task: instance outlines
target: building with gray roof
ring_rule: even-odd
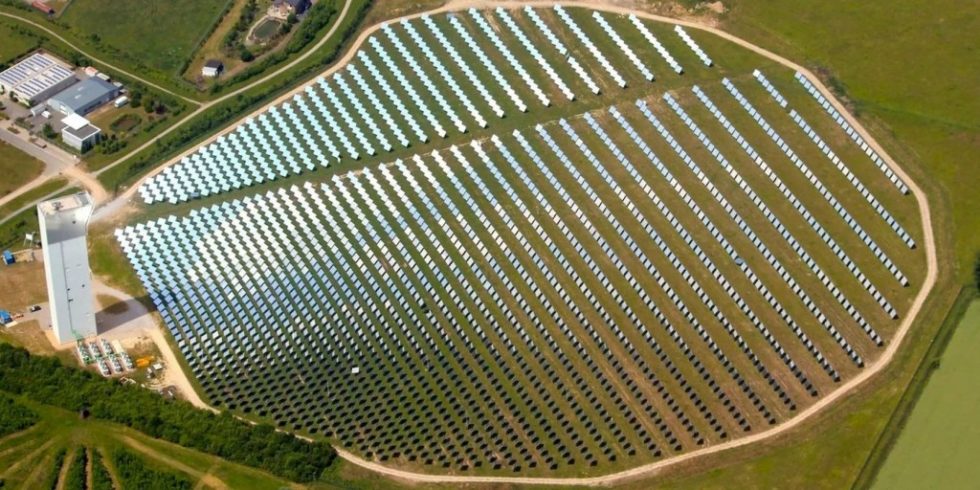
[[[75,114],[84,115],[105,103],[115,99],[119,92],[119,88],[106,81],[96,77],[91,77],[71,86],[48,99],[47,104],[54,110],[66,115]]]

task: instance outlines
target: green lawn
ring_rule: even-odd
[[[6,19],[0,19],[0,64],[9,64],[19,57],[33,48],[37,45],[37,39],[33,36],[17,30],[14,22]]]
[[[980,342],[980,301],[975,300],[959,323],[939,367],[931,377],[872,488],[879,489],[951,488],[968,488],[980,481],[980,466],[976,466],[976,455],[980,450],[980,427],[974,422],[980,410],[980,393],[977,389],[976,374],[980,369],[980,360],[975,351]]]
[[[209,33],[211,27],[224,7],[226,0],[120,0],[76,0],[62,15],[61,20],[70,25],[73,31],[99,36],[102,45],[116,52],[121,52],[137,66],[142,65],[167,73],[174,73],[181,68],[193,53],[201,39]]]
[[[0,142],[0,173],[3,177],[0,181],[0,197],[5,196],[10,193],[39,176],[43,170],[44,167],[42,162],[30,156],[18,149],[8,144]]]

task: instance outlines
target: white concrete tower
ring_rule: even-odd
[[[62,344],[75,340],[76,334],[86,337],[96,335],[94,303],[87,249],[87,226],[93,210],[91,196],[85,192],[38,203],[38,213],[52,326],[57,341]]]

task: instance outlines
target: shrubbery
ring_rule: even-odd
[[[307,482],[317,479],[336,457],[336,452],[326,443],[305,441],[285,433],[277,432],[270,424],[253,425],[235,418],[227,412],[219,415],[198,409],[183,401],[168,401],[153,392],[137,387],[125,386],[83,370],[65,366],[55,358],[32,356],[25,350],[0,343],[0,389],[23,395],[36,401],[74,411],[87,408],[92,417],[119,423],[140,431],[152,437],[163,439],[238,463],[262,469],[289,480]]]
[[[124,488],[130,488],[142,490],[179,490],[192,488],[192,482],[185,476],[177,473],[158,471],[147,467],[144,461],[129,451],[118,449],[111,453],[112,460]]]
[[[80,447],[76,452],[75,456],[70,465],[67,473],[65,477],[65,482],[63,486],[64,490],[86,490],[86,468],[88,460],[86,449]]]
[[[0,396],[0,437],[23,430],[35,424],[38,419],[37,414],[28,408],[15,402],[11,399],[5,396]]]
[[[110,475],[102,459],[102,455],[97,449],[93,449],[91,454],[92,456],[92,486],[91,490],[113,490],[113,483]]]
[[[974,271],[974,285],[980,292],[980,254],[978,254],[975,262]]]
[[[52,466],[47,469],[47,473],[45,477],[44,483],[36,488],[45,489],[56,490],[60,473],[65,461],[67,450],[61,447],[55,455]]]

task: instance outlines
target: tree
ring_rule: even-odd
[[[50,123],[46,123],[43,127],[42,132],[43,136],[49,139],[53,139],[57,137],[57,132],[53,128]]]
[[[975,287],[980,291],[980,254],[978,254],[976,260],[974,270],[974,275]]]
[[[245,62],[249,62],[254,60],[254,55],[251,51],[246,48],[243,47],[240,52],[240,57],[241,61]]]
[[[265,424],[253,425],[237,419],[226,411],[216,415],[181,401],[169,401],[148,390],[119,384],[88,371],[63,365],[58,358],[32,355],[23,349],[0,343],[0,391],[22,396],[39,403],[54,405],[74,412],[87,406],[92,418],[119,423],[149,435],[200,450],[231,461],[256,467],[297,482],[310,482],[318,478],[334,461],[336,453],[327,443],[306,441],[285,433],[275,431],[273,427]],[[133,486],[145,490],[155,487]],[[169,486],[155,488],[175,488]]]
[[[152,113],[155,109],[156,103],[151,97],[147,97],[143,99],[142,107],[146,113]]]

